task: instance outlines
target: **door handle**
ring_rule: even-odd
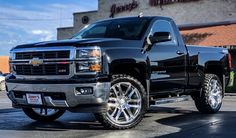
[[[178,50],[175,52],[179,55],[183,55],[185,53],[182,51]]]

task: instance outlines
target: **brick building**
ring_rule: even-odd
[[[127,16],[138,16],[141,12],[145,15],[154,16],[167,16],[173,18],[178,25],[179,25],[184,38],[187,44],[191,44],[209,46],[225,47],[229,49],[232,55],[234,68],[236,69],[236,0],[98,0],[98,11],[93,11],[74,13],[74,21],[72,27],[68,27],[58,28],[57,39],[63,39],[70,38],[73,34],[77,33],[80,29],[86,25],[98,20],[109,18]]]
[[[3,73],[9,73],[9,57],[7,56],[0,56],[0,71]]]
[[[74,34],[80,30],[84,26],[98,20],[114,17],[131,16],[138,16],[141,11],[143,15],[158,16],[166,16],[170,17],[174,19],[178,25],[189,24],[202,24],[216,22],[229,21],[236,20],[236,0],[98,0],[98,11],[93,11],[74,13],[74,19],[72,27],[68,27],[58,28],[57,38],[60,39],[70,38]]]
[[[228,49],[232,56],[232,64],[234,69],[236,69],[236,22],[232,22],[234,23],[225,23],[218,25],[213,25],[205,27],[199,26],[192,29],[184,30],[181,31],[181,33],[184,39],[186,44],[196,45],[209,46],[219,47],[223,47]]]

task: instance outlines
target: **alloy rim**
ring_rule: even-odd
[[[39,115],[42,116],[51,116],[55,114],[59,111],[58,109],[44,108],[33,108],[33,111]]]
[[[220,105],[222,101],[222,90],[221,86],[218,81],[219,80],[213,79],[210,81],[209,89],[210,93],[209,91],[208,101],[211,107],[214,109],[218,108],[219,104]]]
[[[139,114],[141,110],[141,105],[142,101],[141,96],[139,90],[130,83],[128,82],[121,82],[113,85],[110,90],[110,96],[108,102],[108,108],[107,115],[108,119],[115,123],[116,124],[123,125],[128,124],[136,119]]]

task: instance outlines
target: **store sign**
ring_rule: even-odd
[[[149,0],[149,5],[152,6],[158,6],[171,4],[176,3],[180,3],[189,2],[200,1],[198,0]]]
[[[127,4],[121,5],[113,4],[111,7],[111,9],[110,13],[111,11],[110,17],[114,17],[114,15],[119,13],[127,11],[131,11],[138,7],[139,5],[139,3],[135,0],[131,1],[133,2]]]

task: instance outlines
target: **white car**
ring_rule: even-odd
[[[5,89],[5,77],[0,75],[0,91],[4,91]]]

